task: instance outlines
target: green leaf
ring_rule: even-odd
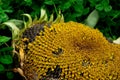
[[[85,8],[83,11],[83,15],[85,15],[89,13],[90,8]]]
[[[0,23],[7,21],[9,19],[6,13],[0,13]]]
[[[1,63],[0,65],[0,72],[4,71],[5,69],[3,65]]]
[[[98,4],[95,6],[96,10],[102,11],[104,8],[105,7],[101,4]]]
[[[13,60],[11,55],[3,55],[5,56],[0,56],[0,62],[4,64],[10,64],[14,61]]]
[[[83,12],[84,8],[83,4],[83,0],[79,0],[81,1],[77,0],[76,2],[77,3],[73,5],[73,7],[75,11],[80,13],[81,15]]]
[[[51,0],[43,2],[48,5],[53,5],[55,3]]]
[[[3,43],[4,43],[10,40],[10,37],[2,36],[0,36],[0,42]]]
[[[26,3],[26,5],[30,6],[32,4],[32,0],[24,0]]]
[[[13,10],[7,9],[3,11],[9,13],[13,12]]]
[[[101,4],[105,7],[109,5],[109,0],[102,0]]]
[[[0,36],[0,46],[5,43],[11,39],[10,37],[2,36]]]
[[[98,0],[87,0],[91,3],[90,4],[92,7],[96,5],[96,1]]]
[[[61,5],[61,10],[63,10],[63,11],[71,7],[71,2],[66,2],[65,4]]]
[[[4,11],[0,5],[0,13],[4,13]]]
[[[7,72],[6,75],[8,79],[13,79],[14,75],[13,72]]]
[[[110,20],[113,20],[119,17],[120,15],[120,11],[115,10],[111,10],[109,13],[109,16],[112,16],[112,19]]]
[[[112,6],[108,6],[104,8],[105,12],[108,12],[112,10]]]
[[[12,47],[6,47],[1,49],[0,48],[0,53],[8,51],[7,52],[14,50],[13,49]]]
[[[74,14],[73,12],[72,17],[76,17],[74,18],[82,16],[82,13],[78,12],[75,13]]]

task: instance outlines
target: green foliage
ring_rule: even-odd
[[[3,65],[1,63],[0,65],[0,72],[4,71],[5,69]]]
[[[85,15],[89,13],[89,9],[90,10],[88,6],[85,6],[86,2],[87,1],[81,0],[50,0],[52,1],[48,0],[45,0],[44,4],[45,3],[44,5],[43,3],[44,6],[48,8],[48,6],[52,8],[56,8],[54,10],[56,9],[56,11],[61,10],[64,15],[65,19],[65,21],[71,21],[69,20],[77,21],[77,18]],[[52,5],[54,6],[51,6]]]
[[[95,6],[96,9],[100,11],[105,10],[103,11],[108,12],[112,10],[112,6],[110,5],[109,4],[109,0],[102,0],[100,3]]]
[[[13,12],[12,7],[11,5],[10,7],[10,4],[11,0],[8,1],[4,0],[0,0],[0,23],[8,20],[9,19],[9,15],[8,17],[7,13],[12,13]]]
[[[0,46],[10,40],[10,38],[5,36],[0,36]]]
[[[8,53],[6,52],[10,53],[8,52],[13,50],[13,48],[11,47],[5,47],[0,49],[0,53],[5,53],[3,52]]]
[[[10,66],[12,66],[12,63],[13,63],[12,50],[14,49],[12,47],[4,46],[6,44],[7,45],[7,42],[12,38],[6,37],[6,36],[0,36],[0,75],[5,73],[4,72],[6,72],[6,75],[8,79],[13,79],[13,76],[14,76],[13,73],[6,70],[8,70],[12,68]],[[6,72],[7,71],[7,72]]]
[[[9,80],[12,80],[14,76],[13,72],[7,72],[6,75]]]
[[[5,56],[0,56],[0,62],[3,64],[8,64],[8,65],[12,63],[13,62],[12,57],[13,56],[7,55],[3,55]]]
[[[91,12],[96,9],[98,11],[99,15],[99,20],[96,26],[96,28],[100,29],[106,37],[110,37],[114,39],[113,36],[114,36],[118,37],[120,33],[120,31],[119,33],[120,27],[119,29],[120,24],[116,24],[120,22],[119,17],[120,19],[120,13],[119,9],[120,5],[117,3],[120,3],[120,1],[118,0],[21,0],[10,0],[8,1],[4,0],[0,0],[0,23],[7,21],[8,19],[12,19],[14,18],[18,19],[22,19],[21,14],[28,13],[33,17],[37,16],[39,17],[41,8],[45,8],[47,11],[48,17],[50,17],[50,14],[54,13],[57,16],[59,10],[61,10],[61,11],[64,16],[65,21],[71,21],[69,20],[80,22],[84,22],[84,21]]]

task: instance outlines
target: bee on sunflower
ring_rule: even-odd
[[[93,29],[88,26],[87,25],[71,21],[69,22],[64,22],[64,19],[62,14],[60,13],[55,21],[53,21],[53,15],[51,15],[50,20],[47,19],[47,15],[45,11],[42,8],[41,13],[41,18],[32,20],[32,19],[29,14],[24,14],[24,16],[27,16],[29,20],[27,21],[29,22],[25,22],[25,27],[21,31],[18,38],[16,43],[15,44],[15,50],[19,51],[20,58],[21,62],[21,67],[23,71],[26,78],[26,79],[31,80],[49,80],[53,79],[60,80],[85,80],[90,79],[94,80],[97,79],[118,80],[120,79],[120,62],[119,64],[120,58],[120,46],[119,44],[115,44],[108,42],[101,32],[97,29]]]

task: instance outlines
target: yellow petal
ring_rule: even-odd
[[[113,43],[118,44],[120,44],[120,36],[119,38],[113,41]]]

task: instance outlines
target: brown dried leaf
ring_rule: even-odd
[[[25,78],[25,80],[27,80],[27,79],[24,74],[22,69],[18,68],[14,68],[13,70],[14,72],[18,72],[21,76]]]

